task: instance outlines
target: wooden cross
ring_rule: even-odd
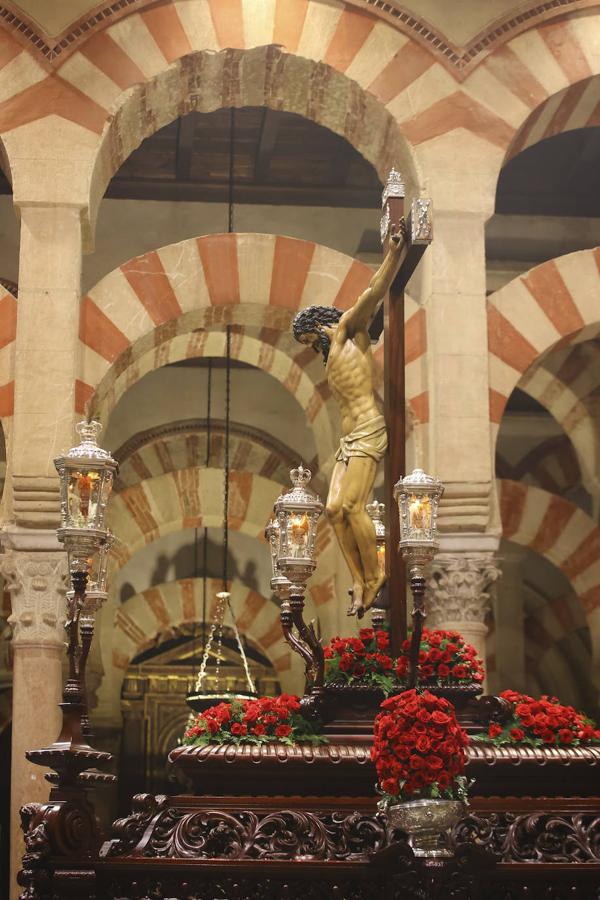
[[[406,473],[405,393],[404,290],[432,237],[432,208],[430,199],[414,198],[405,222],[406,244],[399,270],[391,289],[373,320],[370,330],[371,339],[377,342],[383,330],[384,336],[384,399],[388,438],[388,448],[385,465],[385,500],[387,520],[386,553],[387,594],[389,601],[390,638],[392,655],[397,656],[402,642],[406,636],[406,582],[404,565],[399,549],[400,532],[398,511],[393,495],[394,483]],[[403,228],[405,188],[399,173],[392,168],[382,195],[381,241],[385,252],[392,235]]]

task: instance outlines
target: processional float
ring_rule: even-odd
[[[373,717],[380,699],[360,690],[335,691],[323,684],[323,649],[314,626],[303,619],[306,584],[316,565],[315,539],[322,503],[310,489],[310,473],[302,465],[292,472],[292,487],[278,499],[267,533],[283,633],[292,650],[303,659],[308,679],[303,703],[308,714],[322,717],[329,743],[317,746],[296,745],[178,747],[169,754],[169,765],[183,792],[170,796],[136,795],[129,815],[114,822],[109,836],[102,833],[88,794],[114,777],[97,771],[110,763],[111,755],[93,748],[85,697],[85,668],[93,633],[94,611],[105,596],[106,559],[111,539],[104,520],[116,463],[97,443],[97,424],[83,423],[81,444],[56,462],[60,474],[63,522],[60,535],[68,552],[72,586],[66,602],[69,672],[63,695],[61,732],[52,746],[27,753],[29,761],[53,769],[49,802],[24,806],[21,813],[26,850],[19,878],[25,900],[62,898],[108,900],[260,900],[297,900],[465,897],[595,897],[600,867],[597,851],[597,804],[589,767],[600,768],[598,748],[548,750],[471,744],[468,750],[468,776],[474,779],[470,811],[452,832],[450,858],[417,857],[406,839],[377,808],[370,751]],[[370,332],[376,339],[385,326],[386,417],[389,431],[385,504],[389,515],[386,547],[379,505],[370,509],[388,577],[387,601],[392,647],[396,654],[407,633],[403,557],[407,564],[414,603],[409,684],[417,680],[419,635],[423,620],[424,570],[434,551],[436,516],[442,485],[419,470],[393,484],[405,469],[403,291],[432,235],[431,202],[416,197],[404,224],[404,185],[394,170],[383,192],[381,235],[384,245],[403,228],[405,243],[398,273]],[[499,698],[480,698],[477,715],[488,721],[504,714]],[[374,606],[373,621],[380,624],[384,613]],[[398,516],[390,514],[397,500]]]

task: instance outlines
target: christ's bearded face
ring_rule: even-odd
[[[326,332],[324,328],[317,326],[315,331],[306,332],[298,337],[299,342],[312,348],[316,353],[321,352],[323,356],[324,363],[327,362],[331,344],[330,336]]]

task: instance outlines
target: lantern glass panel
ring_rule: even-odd
[[[305,511],[292,511],[287,520],[288,542],[291,556],[296,559],[302,559],[311,558],[312,555],[310,551],[311,542],[310,540],[312,528],[310,518]]]
[[[279,575],[278,564],[279,536],[279,523],[276,518],[272,518],[266,528],[265,535],[269,543],[270,557],[271,561],[272,577],[276,577]]]
[[[81,437],[81,442],[55,461],[61,484],[61,502],[62,524],[64,528],[104,530],[106,510],[112,488],[114,472],[117,468],[117,464],[110,454],[97,444],[97,437],[101,429],[100,423],[92,422],[80,422],[76,429]]]
[[[443,491],[443,486],[439,480],[428,475],[420,469],[416,469],[413,473],[400,480],[395,486],[394,494],[399,506],[401,546],[405,547],[411,546],[434,547],[436,536],[436,524],[439,501]]]
[[[433,539],[432,527],[433,521],[433,514],[431,498],[426,495],[411,494],[407,499],[408,511],[407,521],[408,527],[407,539],[412,540],[423,540],[428,541]]]

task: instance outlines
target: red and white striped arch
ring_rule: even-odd
[[[507,161],[537,142],[566,131],[600,125],[600,77],[596,74],[578,80],[541,103],[528,117],[513,140],[507,155]],[[581,63],[581,58],[572,60],[574,68]],[[582,72],[590,70],[583,67]]]
[[[487,306],[490,391],[490,417],[493,428],[497,431],[508,398],[527,370],[546,352],[558,346],[582,342],[595,337],[600,333],[600,308],[598,302],[600,287],[600,248],[576,252],[545,262],[513,280],[489,297]]]
[[[157,427],[145,435],[137,435],[134,442],[119,449],[115,455],[119,462],[119,471],[113,487],[116,492],[129,488],[141,481],[179,470],[205,466],[207,458],[208,431],[206,423],[188,420]],[[260,431],[235,424],[230,428],[230,453],[231,467],[239,471],[249,471],[282,484],[288,483],[290,469],[297,464],[297,454]],[[210,430],[211,438],[209,462],[214,468],[224,468],[224,422],[212,419]]]
[[[523,127],[522,147],[565,126],[594,121],[595,86],[591,83],[600,66],[596,42],[599,15],[592,8],[529,28],[497,48],[467,72],[451,72],[425,48],[385,20],[337,0],[263,0],[258,9],[254,0],[166,0],[96,30],[51,74],[11,36],[3,33],[3,67],[0,71],[0,132],[9,138],[6,151],[11,154],[17,130],[27,142],[29,125],[52,114],[79,125],[89,158],[90,193],[97,202],[112,174],[143,138],[192,108],[207,111],[224,106],[264,105],[305,115],[347,138],[384,176],[392,163],[399,164],[419,183],[411,147],[463,129],[499,149],[500,160]],[[91,134],[96,149],[82,134]]]
[[[562,434],[547,439],[533,448],[513,466],[497,451],[496,458],[496,473],[498,478],[504,478],[515,481],[523,481],[537,486],[550,493],[564,496],[581,486],[582,478],[581,471],[573,445],[566,435]]]
[[[278,378],[302,403],[317,434],[319,428],[330,432],[330,396],[321,362],[310,349],[299,346],[290,335],[290,323],[297,310],[312,304],[347,308],[367,286],[373,273],[370,267],[334,250],[311,242],[274,235],[246,234],[208,235],[164,247],[128,261],[101,280],[82,301],[80,327],[82,362],[76,393],[80,413],[90,401],[95,413],[105,419],[123,392],[144,374],[178,358],[205,355],[224,355],[223,324],[240,324],[248,334],[234,336],[232,353]],[[406,307],[407,400],[420,423],[428,422],[428,396],[425,379],[426,327],[424,310],[408,297]],[[376,361],[382,362],[382,344],[375,353]],[[328,454],[332,452],[334,438],[330,433]]]
[[[572,443],[576,453],[584,485],[592,497],[600,494],[600,450],[595,415],[600,384],[600,351],[592,341],[554,350],[551,355],[525,373],[518,386],[544,406],[562,427]]]
[[[172,471],[160,476],[143,480],[111,497],[108,518],[109,526],[119,541],[112,554],[119,566],[124,565],[139,549],[166,534],[196,527],[221,527],[223,520],[222,496],[223,484],[223,473],[221,469],[196,467]],[[247,471],[232,470],[230,474],[229,528],[263,540],[264,529],[272,513],[273,505],[282,488],[281,484]]]
[[[600,669],[600,529],[588,515],[568,500],[548,493],[536,487],[508,480],[499,480],[501,518],[504,537],[538,553],[554,564],[570,581],[583,609],[592,639],[593,653],[596,669]]]

